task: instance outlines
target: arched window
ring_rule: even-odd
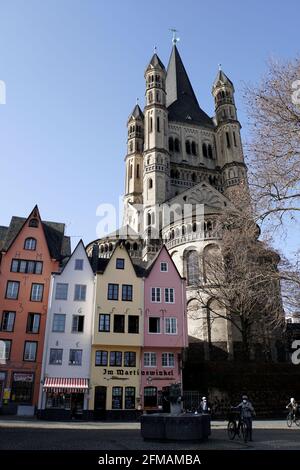
[[[149,98],[149,103],[152,103],[153,99],[153,95],[152,92],[149,92],[148,96]]]
[[[29,223],[29,227],[33,228],[37,228],[39,224],[39,223],[38,219],[34,218],[30,219]]]
[[[147,226],[150,226],[151,224],[151,213],[149,213],[151,212],[147,213]]]
[[[137,164],[136,173],[136,177],[139,178],[140,176],[140,166],[141,165]]]
[[[133,245],[133,250],[136,251],[138,250],[138,244],[135,242]]]
[[[211,159],[213,159],[213,156],[212,147],[209,143],[208,148],[208,157]]]
[[[191,146],[191,151],[194,156],[195,156],[197,155],[196,144],[193,140]]]
[[[132,174],[133,168],[132,164],[130,164],[129,171],[129,178],[131,179],[132,178]]]
[[[150,132],[154,131],[153,130],[153,120],[151,116],[150,118]]]
[[[195,221],[192,225],[192,231],[195,232],[197,231],[197,225]]]
[[[157,117],[157,132],[160,132],[160,119],[161,118]]]
[[[156,94],[156,100],[159,104],[160,100],[160,94],[158,91]]]
[[[179,152],[180,151],[180,147],[179,140],[178,138],[175,138],[174,144],[175,152]]]
[[[174,149],[174,142],[172,137],[169,137],[169,151],[171,151],[171,153]]]
[[[195,173],[192,173],[192,181],[195,182],[197,181],[197,177]]]
[[[199,282],[200,275],[199,266],[199,258],[198,254],[196,250],[190,250],[187,254],[186,260],[187,264],[187,281],[188,285],[197,285]]]
[[[129,146],[129,151],[132,152],[133,150],[133,143],[131,140]]]
[[[202,145],[202,150],[203,156],[207,158],[208,155],[207,150],[207,146],[204,142]]]
[[[185,144],[186,144],[186,153],[190,155],[191,153],[191,148],[190,141],[187,140]]]
[[[171,169],[170,174],[171,179],[174,179],[175,175],[175,173],[173,169]]]
[[[182,226],[182,231],[181,229],[182,235],[183,236],[184,236],[186,231],[185,228],[185,226]]]
[[[26,240],[25,238],[24,248],[25,250],[29,250],[33,251],[36,250],[37,240],[34,238],[27,238]]]
[[[153,181],[151,177],[148,181],[148,188],[151,189],[152,189],[153,185]]]

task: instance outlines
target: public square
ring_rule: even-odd
[[[43,422],[34,420],[0,419],[0,450],[85,450],[97,450],[101,451],[108,450],[114,451],[151,450],[188,450],[192,451],[201,450],[300,450],[300,429],[295,427],[288,429],[285,421],[254,421],[254,441],[246,444],[241,440],[236,438],[233,442],[228,440],[225,421],[212,421],[212,434],[206,442],[168,442],[144,441],[140,435],[140,423],[59,422]]]

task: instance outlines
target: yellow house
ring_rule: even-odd
[[[118,417],[126,419],[136,416],[140,407],[140,353],[143,342],[143,279],[144,271],[142,267],[134,265],[124,245],[121,241],[117,246],[109,259],[98,258],[98,264],[96,286],[96,299],[92,345],[91,370],[90,411],[97,418],[113,418]]]

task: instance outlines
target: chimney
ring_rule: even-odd
[[[97,271],[98,264],[99,252],[99,245],[96,243],[95,242],[92,249],[92,253],[91,264],[93,272],[96,273]]]

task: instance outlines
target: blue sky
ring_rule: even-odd
[[[0,106],[0,138],[1,188],[0,225],[8,224],[12,215],[26,216],[37,202],[43,219],[64,221],[75,245],[81,236],[86,243],[96,238],[96,227],[99,219],[96,215],[96,207],[102,203],[117,204],[124,187],[124,158],[126,150],[126,122],[138,96],[142,106],[144,101],[144,71],[156,45],[161,59],[167,65],[172,46],[169,28],[176,27],[179,31],[180,41],[178,47],[201,106],[209,114],[213,113],[211,86],[220,63],[235,85],[239,119],[243,126],[243,136],[247,136],[247,120],[241,91],[244,82],[260,80],[268,57],[291,58],[299,53],[299,29],[300,3],[295,0],[277,1],[202,1],[154,0],[150,1],[114,0],[110,2],[97,0],[0,0],[0,80],[6,81],[7,103]],[[289,242],[296,244],[296,235],[289,238]]]

